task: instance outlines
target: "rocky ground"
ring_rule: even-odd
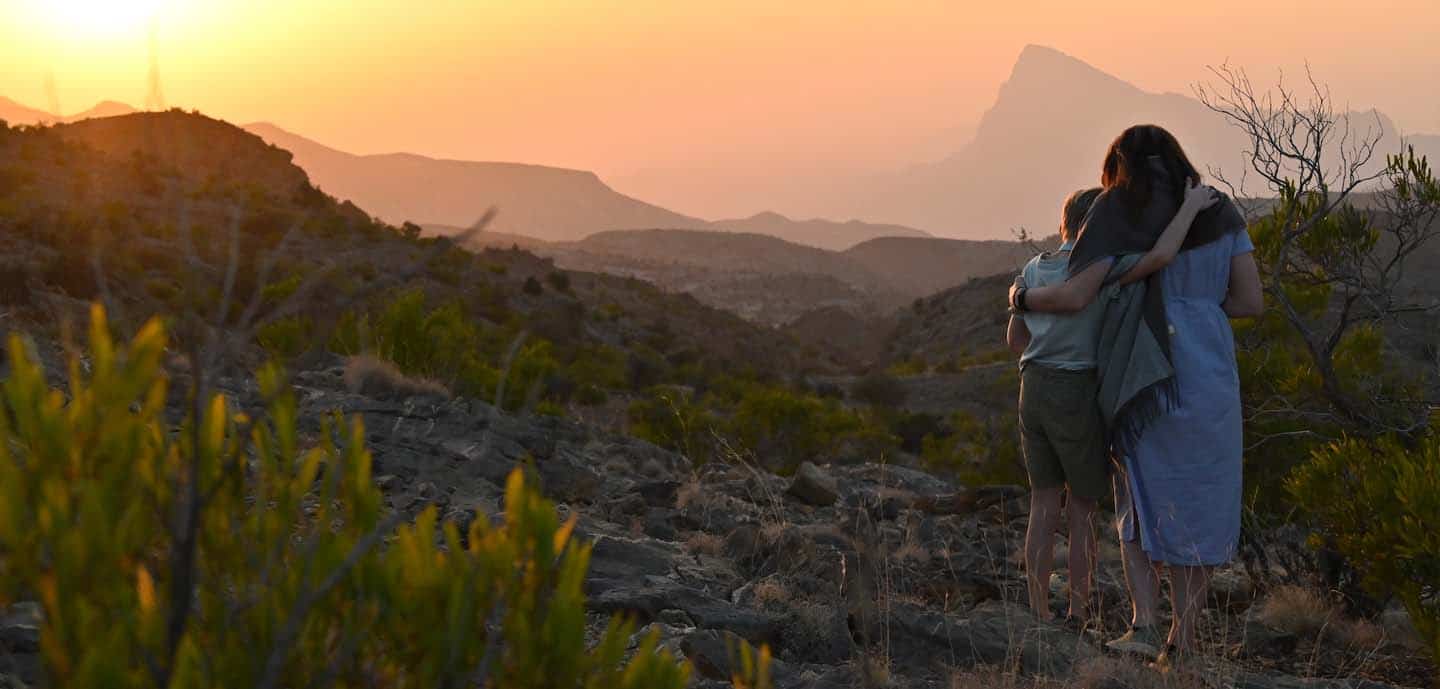
[[[693,663],[695,687],[727,686],[733,645],[739,639],[772,647],[777,688],[1058,686],[1129,688],[1184,686],[1267,688],[1372,688],[1424,684],[1433,669],[1386,628],[1376,636],[1310,634],[1267,626],[1257,582],[1240,567],[1223,571],[1204,623],[1208,658],[1186,679],[1163,678],[1132,660],[1107,657],[1100,642],[1123,628],[1124,594],[1115,547],[1104,547],[1099,581],[1108,631],[1084,636],[1036,622],[1023,606],[1023,576],[1017,555],[1026,523],[1026,494],[1018,487],[965,488],[909,468],[871,464],[818,467],[806,464],[792,477],[775,476],[743,460],[695,466],[683,457],[638,440],[603,433],[560,418],[508,416],[481,402],[430,397],[395,399],[351,393],[339,363],[297,377],[302,416],[313,433],[327,410],[363,415],[375,461],[374,473],[392,509],[413,513],[434,503],[451,519],[465,523],[477,512],[500,514],[504,477],[518,463],[530,461],[558,510],[579,516],[578,531],[595,543],[587,587],[597,632],[614,613],[630,615]],[[0,688],[38,682],[38,621],[34,604],[19,604],[0,618]],[[1062,551],[1052,585],[1060,601],[1065,584]],[[238,384],[231,392],[238,400],[254,399],[254,391]],[[1339,679],[1299,679],[1302,674]]]

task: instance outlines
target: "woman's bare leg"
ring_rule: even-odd
[[[1193,651],[1196,647],[1195,630],[1199,612],[1204,608],[1213,567],[1201,566],[1181,566],[1171,565],[1169,568],[1171,580],[1171,591],[1174,614],[1167,644],[1172,645],[1184,651]]]
[[[1094,524],[1094,517],[1098,508],[1096,500],[1076,497],[1072,492],[1068,499],[1067,509],[1069,526],[1069,546],[1068,559],[1070,590],[1069,616],[1084,619],[1088,616],[1097,548]]]
[[[1121,541],[1123,568],[1132,603],[1132,626],[1139,627],[1153,626],[1157,623],[1160,585],[1158,572],[1147,554],[1141,547],[1138,539],[1133,541]]]
[[[1049,603],[1050,598],[1049,581],[1054,555],[1053,551],[1055,531],[1059,521],[1061,488],[1052,488],[1031,490],[1030,511],[1024,550],[1029,600],[1033,612],[1039,619],[1046,620],[1052,619]]]

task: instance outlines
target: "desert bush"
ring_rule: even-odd
[[[962,411],[954,413],[947,421],[948,428],[943,432],[926,436],[922,442],[921,458],[924,465],[933,470],[949,472],[965,483],[973,485],[1012,484],[1024,485],[1028,482],[1019,441],[1018,418],[1014,415],[998,415],[981,419]]]
[[[698,400],[693,390],[677,386],[655,386],[645,391],[642,397],[632,402],[627,411],[628,425],[627,432],[634,436],[682,453],[694,462],[701,463],[714,459],[716,450],[715,433],[720,421],[710,407]]]
[[[1433,434],[1409,443],[1391,437],[1377,440],[1344,439],[1315,450],[1309,462],[1298,468],[1286,483],[1292,495],[1322,527],[1325,542],[1342,554],[1358,570],[1367,589],[1380,596],[1397,598],[1403,603],[1435,658],[1440,659],[1440,533],[1434,526],[1440,523],[1440,438]]]
[[[852,391],[854,396],[859,400],[878,407],[897,407],[904,404],[907,394],[903,385],[893,376],[886,372],[877,370],[862,377],[854,385]]]
[[[344,381],[348,389],[354,392],[380,398],[403,398],[413,396],[427,396],[450,397],[450,392],[437,381],[407,376],[393,363],[367,355],[359,355],[347,358],[344,369]]]
[[[1289,585],[1279,587],[1272,591],[1261,604],[1258,619],[1270,627],[1302,636],[1314,636],[1328,626],[1336,623],[1341,619],[1339,609],[1315,591],[1301,586]]]
[[[543,293],[543,287],[539,280],[532,276],[526,278],[523,284],[522,291],[526,294],[533,296],[537,296]]]
[[[836,401],[778,386],[751,384],[738,401],[727,421],[728,437],[735,439],[758,456],[766,466],[786,474],[806,461],[831,460],[845,455],[874,461],[876,455],[898,445],[899,441],[863,411],[848,408]]]
[[[567,292],[570,290],[571,282],[569,274],[562,271],[553,271],[547,275],[546,281],[556,290],[562,292]]]
[[[502,333],[484,331],[471,319],[467,318],[460,305],[454,302],[432,309],[428,307],[424,292],[417,289],[399,293],[374,312],[349,313],[340,321],[330,346],[337,353],[349,355],[368,354],[393,363],[406,375],[437,380],[461,394],[489,399],[495,394],[501,377],[497,366],[505,347]]]
[[[306,316],[291,316],[272,321],[259,328],[256,333],[257,342],[273,357],[282,360],[286,360],[303,353],[310,343],[310,335],[313,325]]]
[[[311,449],[302,449],[296,430],[296,403],[273,368],[258,379],[267,405],[258,417],[242,414],[221,394],[198,401],[176,429],[166,415],[167,383],[159,365],[167,347],[163,328],[153,320],[125,348],[114,345],[98,307],[92,320],[87,366],[72,362],[68,394],[50,388],[31,348],[18,336],[10,339],[11,376],[4,384],[0,439],[0,603],[35,595],[44,611],[40,648],[49,685],[98,687],[227,687],[371,686],[386,687],[684,687],[689,670],[657,647],[652,635],[633,654],[627,649],[631,626],[615,621],[595,646],[587,647],[582,586],[590,548],[571,537],[575,521],[560,525],[554,509],[515,471],[507,483],[503,526],[490,526],[482,512],[463,535],[454,523],[439,524],[432,505],[407,526],[384,514],[360,420],[328,419]]]

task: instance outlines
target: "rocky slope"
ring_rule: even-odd
[[[772,646],[776,686],[785,689],[873,686],[946,687],[993,686],[969,673],[990,669],[1064,686],[1111,687],[1169,686],[1163,678],[1127,660],[1105,656],[1096,638],[1039,623],[1020,605],[1024,580],[1017,556],[1026,523],[1024,492],[1009,486],[966,488],[920,471],[892,465],[804,466],[792,477],[779,477],[742,462],[693,466],[683,455],[557,418],[512,416],[475,400],[420,396],[385,400],[350,392],[337,359],[297,377],[303,430],[313,436],[328,411],[363,416],[377,480],[390,509],[413,515],[432,503],[448,518],[466,524],[478,513],[501,515],[504,478],[515,465],[528,462],[562,514],[579,516],[578,532],[595,543],[587,583],[592,624],[598,631],[614,613],[630,615],[695,665],[695,687],[726,687],[730,664],[727,644],[739,639]],[[1429,668],[1394,638],[1363,650],[1278,630],[1260,620],[1256,581],[1239,566],[1222,570],[1203,622],[1214,656],[1204,661],[1204,686],[1256,689],[1383,689],[1376,678],[1420,678]],[[34,620],[22,605],[0,620],[1,672],[36,681]],[[1108,635],[1122,628],[1124,596],[1116,551],[1103,547],[1099,583]],[[259,404],[254,387],[239,379],[223,385],[244,404]],[[1290,675],[1339,673],[1336,680],[1299,680]],[[1052,587],[1064,588],[1063,560]]]

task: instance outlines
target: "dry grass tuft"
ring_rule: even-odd
[[[757,583],[753,590],[756,604],[761,607],[787,605],[791,600],[791,592],[787,586],[775,577],[769,577]]]
[[[1383,628],[1374,622],[1363,619],[1343,620],[1335,624],[1331,631],[1335,640],[1351,649],[1361,651],[1378,648],[1386,642],[1386,634]]]
[[[692,552],[712,556],[719,556],[724,550],[724,539],[717,535],[704,532],[695,532],[685,542],[686,548]]]
[[[1261,605],[1259,620],[1272,628],[1303,636],[1312,636],[1339,620],[1339,612],[1335,606],[1314,591],[1297,586],[1284,586],[1274,590]]]
[[[452,393],[443,385],[432,380],[407,376],[392,363],[369,355],[359,355],[347,358],[344,369],[344,382],[351,392],[383,399],[402,399],[414,396],[430,396],[450,398]]]
[[[676,496],[676,508],[683,510],[695,503],[702,495],[702,487],[698,478],[693,478],[677,489]]]
[[[1199,675],[1186,672],[1164,674],[1144,665],[1124,659],[1103,657],[1082,664],[1073,680],[1064,684],[1065,689],[1208,689],[1209,685]],[[1034,687],[1048,686],[1038,684]]]

